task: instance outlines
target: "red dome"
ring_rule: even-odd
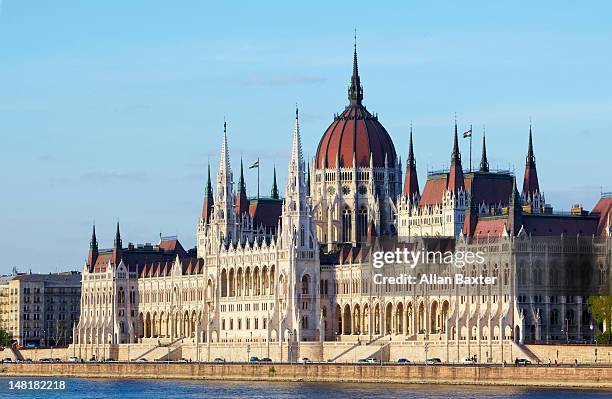
[[[376,116],[372,115],[362,104],[363,92],[358,71],[356,45],[355,47],[353,65],[353,73],[348,92],[348,96],[350,103],[340,115],[335,117],[334,122],[328,127],[319,144],[316,155],[316,168],[335,168],[338,159],[340,168],[361,167],[370,167],[370,156],[374,167],[385,167],[385,156],[389,167],[394,166],[396,161],[396,152],[391,138]],[[353,165],[354,158],[357,165]]]
[[[319,144],[316,155],[316,165],[317,169],[328,168],[335,168],[337,158],[341,168],[348,168],[353,167],[353,157],[358,167],[370,167],[370,154],[371,154],[374,167],[385,167],[385,155],[390,168],[396,163],[396,152],[391,138],[376,116],[374,116],[359,104],[348,106],[334,121],[327,129]]]

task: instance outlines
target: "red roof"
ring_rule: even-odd
[[[262,225],[265,227],[275,229],[278,225],[279,219],[282,212],[282,200],[269,198],[260,198],[258,199],[251,199],[249,202],[249,214],[255,221],[255,226],[258,227]]]
[[[507,216],[499,216],[497,217],[491,217],[479,218],[476,224],[474,231],[474,236],[478,237],[497,236],[497,237],[502,235],[506,228],[507,220]]]
[[[466,190],[471,193],[473,202],[477,205],[482,203],[491,204],[501,203],[503,207],[508,204],[510,196],[512,192],[513,176],[507,173],[481,172],[471,172],[464,175],[464,186]],[[441,203],[447,186],[448,173],[431,175],[426,182],[419,204],[422,205],[432,205]]]
[[[389,166],[393,166],[397,159],[394,145],[389,135],[376,116],[374,116],[360,104],[354,104],[347,107],[332,123],[328,128],[321,139],[316,154],[316,167],[320,169],[325,168],[335,168],[337,158],[339,158],[339,167],[353,167],[353,156],[355,159],[358,167],[369,167],[371,154],[374,167],[385,167],[385,155]]]
[[[599,219],[597,229],[597,235],[604,236],[608,235],[606,229],[609,221],[612,222],[612,196],[608,196],[606,197],[602,197],[595,206],[592,211],[591,214],[599,216]]]

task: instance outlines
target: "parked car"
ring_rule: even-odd
[[[399,358],[397,361],[397,363],[402,364],[406,364],[411,363],[410,360],[409,360],[405,358]]]
[[[476,364],[476,362],[474,358],[462,358],[460,362],[462,364]]]
[[[522,358],[520,358],[516,360],[516,364],[519,365],[524,365],[524,366],[532,364],[530,360]]]
[[[313,362],[307,357],[301,357],[298,359],[298,363],[304,364],[311,363]]]
[[[55,363],[59,363],[63,361],[59,358],[52,358],[52,362]]]
[[[218,357],[214,359],[213,362],[216,363],[224,363],[225,361],[225,359],[220,357]]]
[[[364,359],[360,359],[356,362],[361,363],[367,363],[367,359],[363,358]]]
[[[260,362],[265,363],[271,363],[272,361],[272,359],[267,357],[263,357],[265,358],[261,358],[260,361]]]
[[[426,359],[426,364],[441,364],[442,362],[440,358],[428,358],[430,359]]]
[[[25,345],[25,349],[36,349],[36,345],[33,343],[26,343]]]
[[[187,359],[182,357],[178,359],[177,358],[176,362],[183,363],[187,363],[190,361]]]
[[[24,363],[31,364],[33,362],[31,358],[27,358],[22,361]]]
[[[69,364],[70,363],[79,363],[80,361],[80,359],[78,357],[74,356],[70,357],[68,359]]]
[[[147,362],[149,361],[146,358],[142,357],[140,358],[139,358],[135,361],[138,362],[142,362],[140,363]]]
[[[372,357],[370,357],[366,359],[366,362],[369,363],[377,363],[378,361],[378,360]]]
[[[40,361],[42,363],[52,363],[53,361],[53,359],[51,358],[41,358]]]
[[[7,358],[9,357],[5,358],[2,361],[2,363],[13,363],[13,359],[11,358]]]
[[[250,356],[249,363],[257,363],[261,360],[257,357],[255,356],[252,356],[251,358]]]
[[[108,358],[104,358],[103,357],[102,362],[115,362],[117,361],[113,358],[109,357]]]
[[[97,360],[95,356],[93,356],[87,361],[92,362],[96,362]]]

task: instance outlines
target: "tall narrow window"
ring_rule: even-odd
[[[368,232],[368,213],[366,208],[365,207],[361,207],[358,212],[358,239],[363,241],[366,237]]]
[[[343,214],[343,222],[342,226],[343,236],[343,241],[346,242],[351,242],[352,240],[351,231],[352,233],[352,214],[351,210],[348,207],[344,209]]]

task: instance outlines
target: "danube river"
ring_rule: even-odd
[[[65,379],[66,390],[60,391],[47,391],[9,390],[10,381],[33,380],[32,378],[4,378],[0,379],[0,398],[60,398],[64,399],[79,398],[108,398],[115,397],[139,399],[206,398],[247,398],[251,399],[278,398],[291,399],[300,398],[309,399],[382,398],[386,399],[403,398],[508,398],[612,398],[612,392],[606,391],[501,387],[457,386],[383,384],[304,383],[204,381],[174,380],[119,380],[97,379]]]

